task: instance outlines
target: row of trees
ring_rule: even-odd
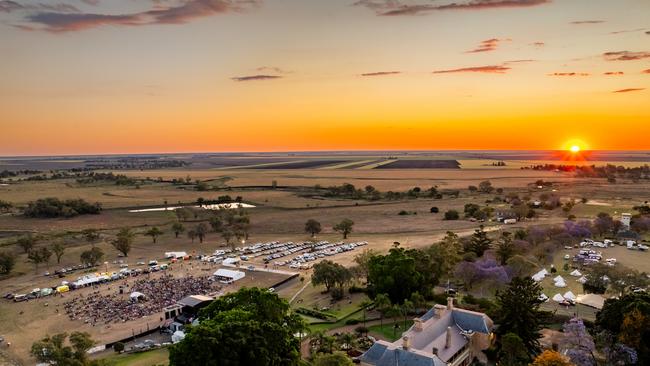
[[[368,185],[363,188],[356,188],[353,184],[345,183],[339,186],[331,186],[323,189],[320,185],[315,186],[315,190],[322,193],[326,197],[333,197],[337,198],[365,200],[375,201],[383,199],[390,200],[394,200],[412,198],[428,198],[441,199],[443,196],[436,186],[431,187],[427,189],[423,189],[419,187],[415,187],[403,192],[396,192],[392,191],[382,192],[378,190],[372,185]],[[458,195],[458,192],[450,192],[450,195]]]
[[[73,217],[75,216],[89,214],[99,214],[101,210],[101,204],[97,203],[91,204],[82,199],[59,200],[58,198],[44,198],[33,202],[29,202],[24,211],[24,215],[28,217],[39,218]]]

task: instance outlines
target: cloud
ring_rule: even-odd
[[[537,60],[531,59],[522,59],[518,60],[511,60],[504,62],[504,66],[505,65],[516,63],[524,63],[537,62]]]
[[[502,65],[489,65],[487,66],[470,67],[453,69],[432,71],[433,74],[456,73],[462,73],[466,72],[475,73],[482,73],[503,74],[512,68]]]
[[[629,88],[625,89],[622,89],[614,91],[612,92],[615,93],[626,93],[631,92],[642,91],[646,89],[644,88]]]
[[[589,73],[573,72],[556,72],[554,73],[548,74],[548,76],[590,76],[590,74]]]
[[[650,69],[645,69],[647,70],[643,70],[642,73],[646,74],[650,74]]]
[[[401,74],[401,71],[378,71],[380,72],[375,72],[363,73],[360,75],[366,77],[379,76],[385,76],[390,75]]]
[[[262,66],[257,68],[254,70],[261,72],[272,72],[280,74],[286,74],[291,72],[278,67],[268,66]]]
[[[231,79],[238,82],[251,81],[270,80],[282,78],[282,76],[274,75],[270,75],[261,74],[257,75],[241,76],[236,77],[232,77]]]
[[[503,39],[491,38],[493,39],[488,39],[480,42],[480,44],[475,49],[468,51],[465,52],[468,53],[473,53],[488,52],[496,50],[498,47],[500,42],[507,41],[511,41],[511,39]]]
[[[99,4],[100,0],[80,0],[84,3],[89,5],[96,6]]]
[[[615,52],[607,52],[602,55],[608,61],[624,61],[639,60],[643,59],[650,58],[650,52],[640,52],[620,51]]]
[[[582,20],[578,21],[574,21],[570,22],[570,24],[579,25],[594,24],[598,24],[605,23],[605,21],[603,20]]]
[[[635,29],[623,30],[610,32],[610,34],[617,34],[626,33],[637,32],[644,31],[648,28],[639,28]],[[647,31],[646,33],[648,33]]]
[[[530,7],[550,3],[552,0],[466,0],[459,2],[454,2],[446,4],[436,5],[429,2],[409,2],[402,0],[360,0],[352,4],[356,6],[363,6],[376,12],[377,15],[384,16],[418,15],[435,11],[452,10],[476,10],[496,8],[507,8]]]
[[[0,0],[0,12],[11,13],[17,11],[48,11],[66,13],[70,13],[79,12],[80,10],[76,7],[72,5],[64,3],[46,4],[42,3],[36,4],[25,4],[19,3],[15,1],[9,0]]]
[[[608,72],[604,72],[603,75],[612,76],[617,76],[624,75],[624,72],[618,71],[613,71]]]
[[[538,47],[543,47],[545,46],[545,42],[537,41],[539,42],[534,42],[529,45],[536,47],[540,48]]]
[[[230,12],[246,10],[258,4],[260,0],[175,0],[172,5],[166,5],[155,1],[153,8],[141,12],[121,14],[77,13],[73,14],[56,11],[40,12],[28,15],[25,19],[33,24],[32,28],[53,32],[61,32],[76,31],[108,25],[119,26],[138,26],[156,24],[180,24],[188,22],[194,19]]]

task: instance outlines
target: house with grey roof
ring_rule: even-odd
[[[360,357],[362,365],[383,366],[465,366],[470,364],[474,358],[487,361],[482,351],[488,348],[493,340],[492,328],[494,323],[486,314],[453,307],[453,298],[448,298],[447,306],[441,305],[436,305],[420,318],[415,318],[413,326],[403,333],[401,339],[392,343],[381,340],[376,341],[371,348]]]

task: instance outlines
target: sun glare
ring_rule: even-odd
[[[570,151],[574,153],[576,153],[580,152],[581,149],[580,148],[578,145],[574,145],[570,147]]]

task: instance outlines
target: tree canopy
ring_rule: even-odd
[[[239,291],[220,297],[199,313],[200,325],[190,327],[184,340],[170,348],[170,366],[194,365],[223,366],[257,365],[264,366],[287,366],[298,365],[300,358],[300,341],[294,334],[303,330],[305,326],[300,316],[290,311],[288,303],[277,295],[264,289],[254,288],[243,288]]]

